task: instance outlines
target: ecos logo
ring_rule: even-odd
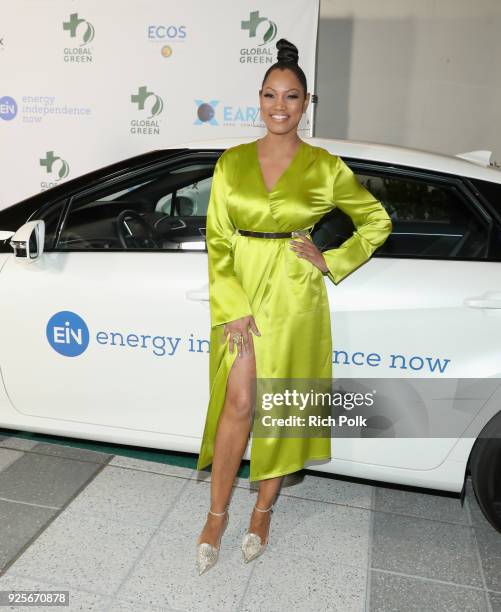
[[[79,356],[86,350],[89,343],[89,331],[87,326],[83,319],[78,315],[70,311],[60,311],[52,316],[47,324],[46,333],[49,343],[55,351],[64,356],[71,357]]]
[[[186,26],[184,25],[177,26],[173,25],[149,25],[147,29],[148,35],[149,40],[182,40],[186,38]]]
[[[266,17],[261,17],[258,11],[252,11],[249,15],[249,19],[241,21],[241,29],[248,32],[248,38],[255,39],[262,41],[258,43],[257,47],[243,48],[240,51],[240,63],[256,63],[256,61],[267,63],[273,63],[272,51],[270,47],[264,47],[276,38],[278,29],[277,24]]]
[[[70,37],[74,43],[79,43],[79,47],[67,48],[64,49],[64,62],[75,62],[80,63],[93,61],[92,50],[89,46],[89,43],[94,40],[95,32],[94,26],[88,21],[82,18],[79,18],[78,13],[72,13],[67,21],[62,24],[63,30],[69,32]]]
[[[10,121],[16,117],[18,109],[16,101],[12,97],[8,96],[3,96],[5,97],[0,98],[0,118],[6,121]]]
[[[194,101],[197,108],[197,118],[192,125],[208,125],[217,126],[221,125],[228,126],[255,126],[259,111],[259,107],[251,106],[242,107],[240,106],[222,105],[219,113],[220,117],[218,121],[216,118],[216,107],[220,102],[217,100],[206,101],[197,99]]]
[[[147,28],[148,40],[160,45],[160,53],[165,58],[171,57],[173,53],[173,48],[170,44],[166,44],[166,40],[168,43],[185,42],[187,35],[185,25],[149,25]]]

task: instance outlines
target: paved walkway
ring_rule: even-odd
[[[243,611],[315,610],[364,611],[501,611],[501,535],[484,520],[469,486],[464,508],[455,496],[416,492],[394,487],[377,487],[345,479],[303,474],[290,476],[274,509],[269,547],[263,556],[247,565],[243,563],[239,547],[256,494],[246,478],[237,480],[230,508],[230,519],[217,565],[200,578],[195,571],[195,544],[208,509],[209,482],[192,469],[77,448],[12,437],[0,438],[0,590],[70,590],[70,606],[62,609],[111,612],[220,610]],[[13,610],[49,610],[45,607],[4,607]]]

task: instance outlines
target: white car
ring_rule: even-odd
[[[226,139],[190,143],[133,157],[67,182],[0,211],[0,426],[6,428],[198,453],[208,401],[209,306],[205,219],[214,165],[222,150],[250,139]],[[391,426],[380,425],[380,435],[332,436],[333,460],[310,469],[362,478],[464,493],[465,477],[470,473],[479,504],[490,522],[501,532],[501,325],[501,172],[484,151],[448,156],[393,146],[316,138],[307,141],[343,158],[360,180],[385,206],[393,221],[393,233],[369,261],[337,285],[325,278],[332,312],[334,378],[402,383],[411,398],[413,385],[431,382],[440,386],[440,399],[456,401],[442,410],[424,402],[417,417],[411,402],[402,401],[391,407],[393,423],[415,420],[417,435],[397,435]],[[317,225],[312,235],[319,248],[335,248],[354,231],[351,218],[335,209]],[[472,399],[478,400],[475,411],[465,405]],[[378,430],[377,412],[371,424]]]

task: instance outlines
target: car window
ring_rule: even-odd
[[[488,224],[456,186],[430,180],[416,179],[402,176],[374,175],[354,170],[359,182],[371,192],[384,206],[393,221],[393,230],[387,240],[376,252],[376,256],[410,257],[446,259],[463,258],[485,258],[487,254],[489,231]],[[337,247],[352,234],[355,229],[350,218],[336,208],[320,222],[313,232],[313,240],[323,250]]]
[[[66,200],[56,202],[52,202],[44,205],[33,217],[33,219],[43,219],[45,224],[44,247],[44,251],[52,250],[56,239],[56,233],[64,207]]]
[[[490,181],[470,178],[468,182],[472,185],[474,193],[478,196],[478,192],[498,222],[493,230],[490,242],[490,250],[489,254],[490,258],[501,261],[501,183],[497,183]]]
[[[57,250],[135,250],[205,250],[205,222],[215,161],[191,163],[182,167],[165,169],[96,190],[91,194],[75,198],[72,202],[56,246]]]
[[[490,181],[470,178],[469,181],[475,188],[479,190],[482,195],[494,209],[499,220],[501,220],[501,183],[497,183]]]

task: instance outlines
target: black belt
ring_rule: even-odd
[[[244,236],[254,237],[261,238],[291,238],[293,233],[291,232],[260,232],[237,229],[237,233],[238,233]]]

